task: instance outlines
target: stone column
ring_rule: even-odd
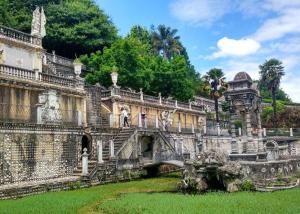
[[[82,160],[82,176],[87,176],[88,174],[88,159],[87,148],[85,148],[83,149]]]
[[[159,124],[158,115],[156,115],[155,120],[155,128],[159,129],[157,128],[159,128]]]
[[[257,111],[256,116],[257,116],[258,128],[258,152],[262,152],[264,151],[263,144],[263,136],[262,132],[261,119],[260,111]]]
[[[247,153],[253,153],[254,151],[253,138],[252,134],[251,119],[250,110],[248,109],[247,108],[245,114],[246,118],[246,122],[247,136],[247,146],[246,150],[247,148]]]
[[[98,163],[103,163],[103,148],[102,141],[100,140],[98,141],[97,142],[97,153],[98,155],[97,154]]]
[[[232,114],[230,116],[231,133],[231,153],[233,154],[237,154],[238,152],[238,148],[236,140],[236,133],[234,121],[234,116],[236,115]]]
[[[112,140],[109,141],[110,145],[110,156],[111,158],[115,156],[114,151],[114,141]]]
[[[178,132],[181,133],[181,122],[179,120],[178,125]]]
[[[141,128],[142,128],[142,124],[141,113],[138,113],[138,127]]]

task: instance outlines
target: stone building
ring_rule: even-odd
[[[135,92],[117,87],[117,81],[111,88],[106,89],[98,85],[92,86],[85,85],[81,72],[86,68],[77,60],[72,60],[56,55],[54,51],[50,54],[42,47],[42,39],[46,34],[44,25],[45,17],[42,9],[38,8],[34,11],[31,35],[0,25],[0,161],[0,185],[32,181],[47,181],[54,178],[66,178],[72,176],[82,177],[93,182],[100,182],[122,175],[122,170],[140,171],[144,167],[170,160],[177,161],[182,161],[184,155],[192,159],[199,150],[199,135],[205,128],[205,116],[204,105],[190,102],[186,103],[147,95],[142,92]],[[124,128],[121,108],[125,108],[129,115],[130,128]],[[85,147],[88,158],[88,170],[83,173],[82,159]]]

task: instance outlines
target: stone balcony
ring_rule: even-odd
[[[17,41],[28,44],[29,45],[40,46],[41,48],[42,44],[42,39],[38,37],[19,31],[16,30],[2,25],[0,25],[0,38],[7,38],[11,40]]]
[[[44,73],[37,70],[29,70],[6,65],[2,64],[0,64],[0,76],[2,76],[8,78],[10,77],[16,79],[24,80],[28,80],[33,82],[40,83],[44,84],[44,83],[53,85],[58,86],[69,87],[70,88],[78,87],[83,84],[83,80],[75,77],[70,78]]]

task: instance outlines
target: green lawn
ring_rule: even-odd
[[[255,213],[300,213],[300,188],[290,190],[271,193],[250,193],[244,192],[228,194],[229,193],[210,193],[203,195],[185,195],[168,192],[175,190],[179,177],[169,177],[159,178],[104,185],[90,188],[71,191],[57,192],[53,192],[31,196],[15,200],[0,201],[0,213],[83,213],[107,213],[111,214],[120,213],[124,214],[128,213],[153,213],[157,214],[172,213]]]

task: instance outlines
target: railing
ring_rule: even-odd
[[[68,78],[39,72],[11,66],[0,64],[0,74],[4,74],[4,75],[17,77],[21,79],[25,79],[39,81],[53,84],[65,86],[72,87],[76,86],[76,79]]]
[[[75,66],[73,64],[73,60],[67,58],[54,54],[46,53],[46,56],[47,62],[50,62],[58,64],[65,66],[71,67]]]
[[[43,73],[39,73],[39,77],[40,81],[48,83],[56,84],[66,86],[75,86],[76,84],[76,80],[62,77],[60,77],[53,75]]]
[[[117,88],[114,88],[110,90],[104,90],[102,93],[102,98],[107,98],[113,95],[118,95],[126,99],[131,100],[137,100],[152,103],[162,104],[171,107],[175,108],[179,108],[193,110],[204,112],[204,107],[202,106],[192,105],[191,103],[187,103],[169,99],[165,99],[158,97],[142,94],[140,92],[136,92]]]
[[[4,65],[0,64],[0,74],[4,74],[6,75],[18,77],[24,79],[35,79],[35,72],[31,70],[23,69],[11,66]]]
[[[35,45],[41,46],[42,44],[42,39],[35,36],[33,36],[29,34],[19,31],[6,27],[2,25],[0,25],[0,35],[1,35],[14,39],[27,43],[29,43]]]
[[[169,161],[173,160],[184,161],[184,159],[183,155],[176,152],[169,152],[167,151],[163,152],[155,153],[153,158],[155,163],[156,161],[157,163],[165,161]]]

